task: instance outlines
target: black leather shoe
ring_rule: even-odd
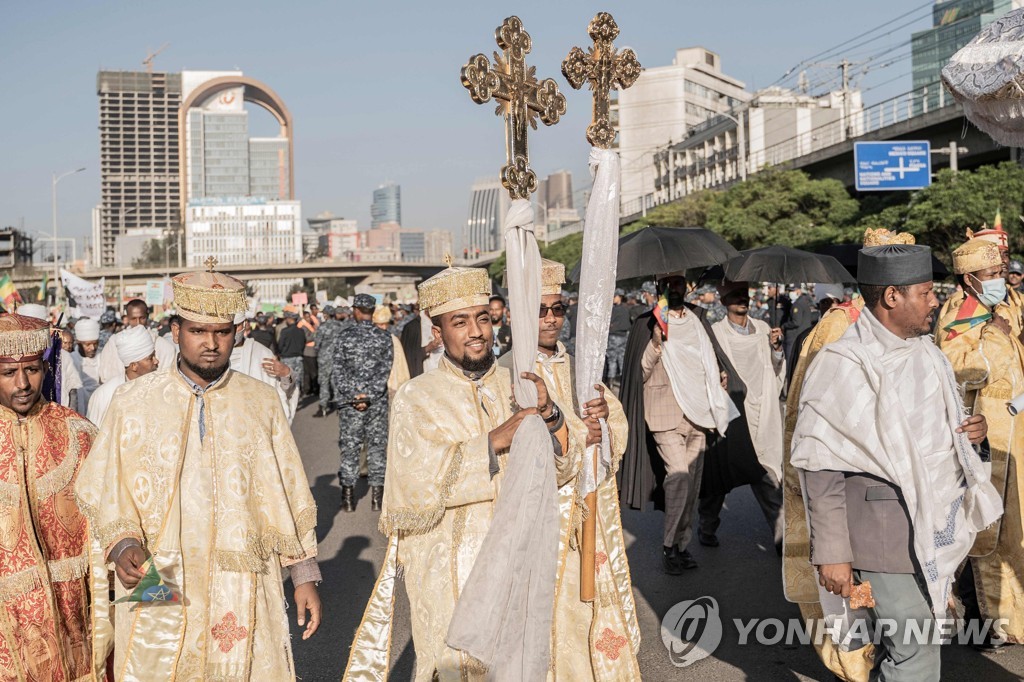
[[[698,539],[699,543],[703,546],[712,547],[718,547],[720,543],[716,535],[714,534],[704,533],[698,532]]]
[[[383,486],[373,486],[371,489],[371,511],[380,511],[382,502],[383,490]]]
[[[670,575],[681,575],[685,570],[692,569],[697,567],[697,563],[686,550],[681,551],[676,547],[663,547],[663,570]]]
[[[315,418],[321,418],[326,416],[327,412],[321,407],[322,408],[318,408],[317,412],[312,416]]]
[[[356,508],[356,505],[354,497],[354,486],[342,486],[342,501],[341,506],[343,511],[348,512],[354,512]]]

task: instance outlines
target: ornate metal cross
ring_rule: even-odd
[[[213,272],[218,263],[218,261],[214,256],[210,256],[205,259],[203,263],[206,268],[208,272]]]
[[[633,50],[627,48],[618,54],[612,42],[619,34],[619,29],[611,14],[600,11],[589,24],[588,32],[595,44],[586,52],[574,46],[562,64],[562,72],[573,89],[580,89],[585,82],[589,82],[593,95],[593,109],[592,122],[586,133],[587,140],[595,147],[609,149],[614,141],[616,133],[610,122],[610,92],[612,88],[626,89],[636,81],[641,71],[641,66]]]
[[[506,19],[495,31],[496,41],[503,54],[494,52],[494,67],[484,54],[475,54],[461,70],[461,81],[469,91],[474,102],[482,104],[494,99],[500,101],[496,113],[505,118],[507,163],[501,170],[501,181],[513,199],[528,199],[537,186],[536,175],[530,167],[527,140],[527,124],[537,130],[537,116],[546,125],[556,124],[566,108],[566,102],[554,79],[536,80],[536,67],[526,67],[525,58],[532,48],[532,41],[518,17],[513,16]]]

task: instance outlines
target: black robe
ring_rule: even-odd
[[[402,328],[400,339],[410,374],[410,378],[414,378],[422,374],[426,354],[421,344],[421,316],[417,315]]]
[[[664,485],[665,467],[644,417],[644,402],[642,356],[653,335],[655,320],[652,312],[646,312],[635,321],[627,342],[620,397],[629,425],[629,435],[620,470],[620,494],[622,504],[634,509],[644,509],[649,501],[654,501],[656,509],[664,509]],[[724,495],[734,488],[760,480],[766,474],[756,457],[745,416],[744,403],[746,387],[724,352],[706,319],[706,310],[687,304],[687,308],[699,318],[713,346],[720,369],[728,374],[727,390],[741,415],[729,423],[725,439],[710,433],[705,453],[700,497]]]

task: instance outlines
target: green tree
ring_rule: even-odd
[[[871,227],[885,227],[909,232],[917,238],[918,243],[929,245],[939,258],[949,264],[951,251],[964,242],[967,229],[979,230],[985,224],[992,225],[997,211],[1000,211],[1009,236],[1011,253],[1024,253],[1024,236],[1019,224],[1020,217],[1024,212],[1024,169],[1012,162],[1004,162],[997,165],[982,166],[972,171],[951,172],[948,168],[938,171],[932,185],[912,194],[907,202],[885,208],[878,215],[862,217],[861,224]]]
[[[741,250],[777,244],[799,248],[811,249],[827,243],[848,240],[854,230],[852,226],[859,213],[859,204],[839,181],[830,179],[813,179],[802,171],[767,169],[722,192],[708,208],[706,226],[720,234],[736,248]]]

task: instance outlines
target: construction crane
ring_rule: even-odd
[[[143,60],[143,64],[146,68],[147,73],[153,73],[153,59],[168,47],[169,47],[169,43],[166,43],[154,52],[148,52],[147,57]]]

